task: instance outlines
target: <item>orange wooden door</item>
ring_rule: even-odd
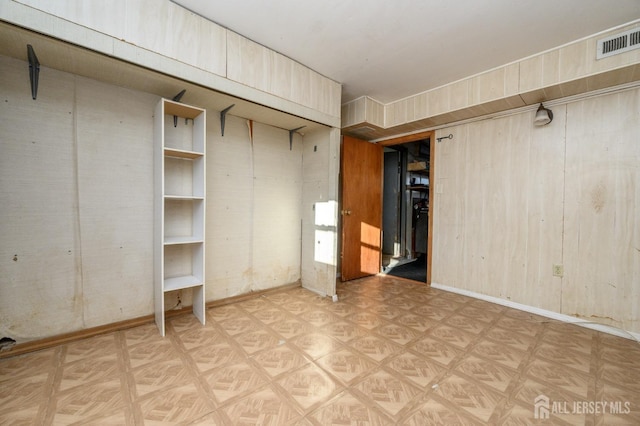
[[[379,273],[381,264],[382,193],[383,147],[372,143],[350,137],[343,136],[341,162],[342,194],[341,217],[342,223],[341,276],[342,282]]]

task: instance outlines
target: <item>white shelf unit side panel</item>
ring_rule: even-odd
[[[163,286],[164,278],[164,174],[164,151],[163,147],[164,135],[164,104],[161,100],[157,105],[155,109],[154,122],[154,219],[154,303],[155,321],[161,335],[165,336],[164,315],[164,290]]]
[[[205,187],[206,110],[194,107],[161,98],[156,109],[154,125],[155,137],[155,192],[156,214],[154,225],[156,240],[154,251],[155,259],[154,285],[155,309],[155,319],[161,334],[165,335],[165,316],[164,293],[177,290],[191,288],[193,292],[193,312],[203,325],[205,321],[204,261]]]

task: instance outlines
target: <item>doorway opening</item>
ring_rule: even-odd
[[[429,241],[430,174],[431,170],[432,135],[429,133],[417,135],[408,141],[404,139],[386,142],[384,150],[383,195],[382,246],[382,273],[427,283],[429,282],[430,274],[427,266],[430,262]]]

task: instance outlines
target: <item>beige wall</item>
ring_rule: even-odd
[[[0,243],[0,334],[22,342],[152,314],[153,306],[153,112],[159,97],[42,67],[37,101],[31,99],[26,62],[0,56],[1,124],[0,128]],[[227,114],[224,138],[220,131],[219,111],[207,111],[206,301],[210,301],[300,281],[329,295],[336,282],[310,274],[302,281],[302,261],[314,268],[313,257],[305,261],[301,248],[303,236],[314,232],[314,223],[303,223],[303,185],[315,181],[316,191],[305,195],[305,211],[316,202],[335,196],[337,174],[332,178],[328,162],[336,160],[337,130],[315,128],[308,144],[302,134],[294,134],[292,150],[289,149],[289,131],[254,121],[251,141],[247,120]],[[176,293],[165,298],[169,309],[177,304]],[[310,150],[306,172],[303,167],[303,150]],[[184,306],[192,303],[188,290],[181,297]]]
[[[152,167],[152,116],[157,97],[146,94],[103,85],[95,81],[48,69],[41,69],[38,101],[31,100],[29,82],[25,76],[26,62],[0,57],[2,104],[0,134],[0,215],[2,219],[0,253],[0,333],[21,340],[38,338],[148,314],[152,311],[153,174]]]
[[[337,268],[338,220],[338,171],[340,147],[340,135],[338,129],[331,129],[329,136],[329,143],[326,143],[327,135],[325,131],[313,131],[305,134],[303,145],[303,166],[302,223],[303,227],[302,242],[302,285],[322,295],[334,296],[335,292]]]
[[[555,118],[551,124],[540,128],[532,126],[534,112],[529,112],[442,129],[437,136],[453,134],[453,140],[446,139],[436,145],[432,282],[613,326],[639,333],[638,311],[640,307],[640,145],[637,141],[640,130],[640,88],[552,107]],[[564,265],[564,277],[553,277],[552,264]]]

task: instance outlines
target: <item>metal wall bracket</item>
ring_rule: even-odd
[[[235,106],[235,104],[233,104],[231,105],[220,112],[221,132],[221,136],[224,136],[225,124],[226,115],[229,110]]]
[[[292,150],[293,134],[299,130],[307,126],[302,126],[297,128],[289,130],[289,134],[290,150]]]
[[[179,102],[183,95],[185,94],[186,90],[187,89],[183,89],[183,90],[173,97],[172,100],[176,102]],[[174,121],[174,128],[177,127],[177,123],[178,117],[174,115],[173,117]],[[185,124],[187,123],[185,120]]]
[[[27,50],[29,65],[29,70],[30,80],[31,86],[32,98],[34,101],[37,97],[38,84],[39,76],[40,64],[33,48],[29,43],[27,46]]]
[[[442,139],[453,139],[453,135],[451,134],[447,135],[449,136],[438,137],[437,140],[437,142],[440,143]]]

